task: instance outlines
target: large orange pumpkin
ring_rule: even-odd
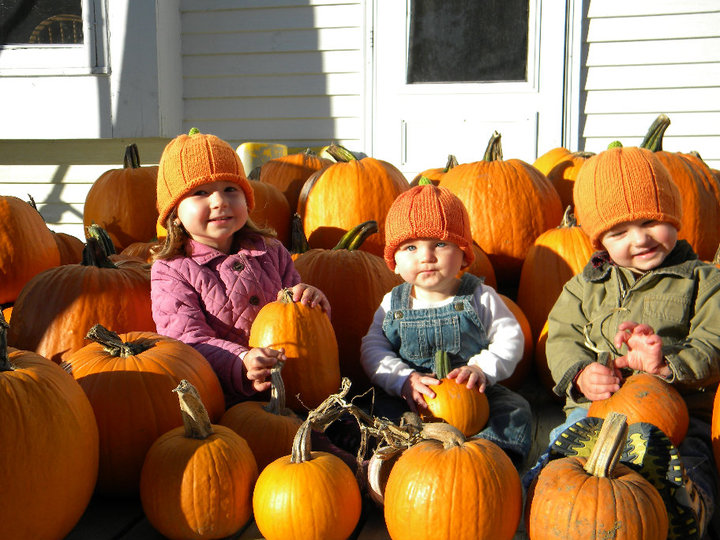
[[[97,486],[99,492],[111,495],[128,495],[137,493],[142,465],[147,451],[158,437],[173,428],[182,425],[182,418],[172,391],[183,378],[190,381],[198,390],[213,421],[217,421],[223,413],[225,405],[220,383],[207,360],[192,347],[181,342],[152,332],[130,332],[119,335],[98,325],[87,334],[91,342],[68,357],[65,367],[78,382],[90,400],[97,419],[100,436],[100,462]]]
[[[109,259],[95,238],[89,238],[84,253],[84,261],[80,264],[68,264],[45,270],[31,279],[23,289],[13,306],[12,322],[8,336],[9,342],[14,347],[35,351],[58,364],[85,345],[84,336],[94,324],[101,324],[118,332],[126,332],[135,330],[156,331],[151,311],[149,266],[141,261],[127,258],[116,258],[114,262]]]
[[[295,153],[268,160],[260,167],[259,181],[265,183],[273,185],[281,191],[287,200],[291,213],[296,211],[300,193],[305,182],[311,175],[333,164],[333,160],[319,156],[309,149],[302,152]]]
[[[336,245],[342,236],[358,223],[373,220],[378,223],[379,233],[365,241],[360,249],[382,256],[384,248],[384,237],[385,220],[388,209],[398,195],[409,188],[409,183],[402,173],[390,163],[370,157],[357,159],[346,149],[333,145],[328,150],[339,161],[310,176],[304,185],[298,201],[298,212],[303,220],[303,229],[311,247],[329,249]]]
[[[252,492],[258,472],[254,457],[246,441],[232,430],[224,426],[212,424],[198,392],[191,383],[183,379],[174,391],[178,393],[184,426],[172,429],[159,437],[148,450],[143,464],[140,481],[140,498],[147,520],[164,536],[171,539],[209,539],[225,538],[237,532],[250,520]]]
[[[317,406],[340,387],[340,373],[337,340],[331,323],[326,313],[318,306],[312,308],[293,301],[291,289],[282,290],[281,299],[266,304],[258,313],[251,327],[249,342],[249,347],[267,347],[275,349],[284,349],[287,361],[284,367],[283,377],[288,398],[288,406],[297,411],[306,411]]]
[[[13,196],[0,196],[0,304],[9,304],[16,300],[21,290],[30,279],[42,271],[58,266],[60,262],[60,254],[52,233],[41,216],[32,205]]]
[[[563,212],[558,193],[546,177],[534,167],[518,159],[503,160],[499,133],[495,132],[491,138],[482,161],[458,165],[445,174],[439,184],[456,194],[465,205],[469,214],[473,239],[490,258],[500,287],[516,285],[524,258],[537,236],[561,222]]]
[[[384,515],[388,532],[393,540],[434,540],[439,538],[511,540],[515,534],[521,516],[522,502],[522,490],[518,474],[509,457],[494,443],[481,438],[466,440],[459,431],[444,423],[424,424],[423,431],[433,436],[405,450],[391,469],[384,494]]]
[[[83,222],[86,228],[94,223],[104,228],[110,236],[118,252],[134,242],[146,242],[155,237],[158,214],[156,203],[157,166],[141,166],[137,146],[134,142],[126,147],[123,162],[123,168],[110,169],[101,175],[93,184],[87,194],[83,210]]]
[[[78,384],[57,365],[33,352],[7,348],[5,336],[8,325],[2,319],[0,331],[0,412],[2,416],[0,467],[3,500],[0,506],[0,527],[3,540],[53,540],[65,537],[81,518],[92,496],[98,472],[98,430],[93,412],[88,399]]]
[[[674,445],[678,446],[686,435],[689,423],[689,415],[687,406],[681,395],[673,386],[656,376],[643,372],[632,375],[625,380],[619,390],[607,399],[592,402],[588,411],[588,415],[605,419],[610,412],[618,412],[624,414],[627,418],[628,423],[645,422],[653,424],[666,434]]]

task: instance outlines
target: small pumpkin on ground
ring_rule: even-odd
[[[625,443],[627,429],[626,416],[613,412],[604,420],[599,437],[588,458],[573,456],[550,461],[542,470],[528,492],[528,500],[526,506],[526,527],[529,537],[535,540],[584,540],[590,538],[613,538],[619,540],[664,540],[668,533],[668,516],[664,501],[655,487],[638,473],[618,461]]]
[[[673,444],[677,446],[681,443],[687,433],[689,422],[689,415],[686,403],[680,394],[674,387],[657,376],[641,372],[629,376],[623,383],[619,390],[607,399],[592,402],[588,411],[588,415],[605,419],[610,412],[618,412],[624,414],[630,424],[638,422],[646,422],[654,425],[666,434]]]
[[[285,407],[286,396],[284,383],[281,374],[284,363],[280,361],[271,371],[271,396],[269,402],[247,401],[235,404],[226,411],[220,419],[219,424],[228,427],[246,440],[254,455],[260,472],[271,462],[290,453],[295,435],[302,421],[292,410]]]
[[[252,324],[249,339],[249,347],[267,347],[275,349],[284,349],[287,360],[284,367],[283,376],[288,397],[288,406],[297,411],[304,411],[317,406],[338,388],[340,381],[338,346],[334,330],[326,313],[318,306],[312,308],[293,301],[291,289],[284,289],[279,299],[269,303],[262,307]]]
[[[159,437],[148,450],[142,469],[140,481],[140,499],[147,519],[161,534],[171,539],[211,539],[224,538],[236,533],[249,521],[252,510],[252,492],[258,473],[254,456],[246,441],[232,430],[224,426],[212,424],[198,392],[192,384],[183,379],[173,392],[177,392],[184,426],[172,429]]]

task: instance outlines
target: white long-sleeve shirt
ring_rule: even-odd
[[[468,365],[480,366],[487,379],[487,384],[491,385],[510,376],[522,357],[524,346],[524,338],[521,327],[502,299],[491,287],[481,284],[475,290],[471,303],[486,330],[489,343],[488,348],[469,358]],[[361,362],[372,383],[382,388],[391,395],[399,396],[406,379],[415,370],[397,356],[382,329],[383,321],[387,312],[391,306],[391,293],[387,293],[375,313],[370,327],[361,344]],[[452,302],[454,297],[435,303],[426,303],[411,297],[411,309],[423,309],[441,307]]]

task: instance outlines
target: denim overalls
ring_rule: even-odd
[[[468,359],[488,347],[489,342],[486,331],[472,303],[475,289],[482,283],[481,279],[466,272],[462,277],[458,292],[451,303],[437,308],[410,309],[411,284],[404,283],[392,289],[390,310],[386,314],[383,323],[383,332],[404,362],[419,372],[435,373],[434,356],[437,350],[448,351],[452,369],[467,364]],[[490,416],[487,426],[476,436],[488,439],[507,451],[516,462],[524,460],[530,450],[532,416],[529,404],[522,396],[500,385],[487,386],[485,391],[490,407]],[[409,408],[404,399],[385,396],[380,392],[376,397],[376,413],[396,421]]]

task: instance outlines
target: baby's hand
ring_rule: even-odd
[[[619,390],[621,378],[620,371],[616,368],[611,368],[597,362],[593,362],[581,371],[575,382],[576,386],[585,397],[591,401],[595,401],[609,398],[615,392]]]
[[[291,288],[293,295],[293,301],[299,302],[312,308],[319,305],[324,312],[330,317],[330,304],[325,295],[321,290],[313,286],[303,283],[299,283]],[[278,298],[280,298],[282,291],[278,292]]]
[[[628,367],[632,369],[666,377],[671,376],[671,371],[664,358],[662,351],[662,340],[649,325],[627,321],[620,324],[613,342],[618,350],[625,344],[628,351],[626,355],[615,359],[615,366],[619,368]]]
[[[427,410],[427,406],[423,394],[429,398],[434,398],[436,393],[429,387],[440,383],[440,381],[432,375],[413,371],[407,378],[402,388],[401,394],[408,404],[413,412],[417,413],[421,410]]]
[[[252,385],[255,390],[259,392],[265,391],[271,387],[271,383],[268,379],[272,368],[276,365],[278,361],[286,361],[287,359],[284,353],[284,349],[258,348],[254,348],[249,350],[243,359],[243,363],[246,369],[246,376],[248,380],[252,381]]]
[[[454,369],[446,376],[450,379],[455,379],[457,383],[461,384],[467,381],[466,387],[469,389],[477,388],[480,393],[484,392],[487,383],[487,379],[481,368],[477,366],[466,365]]]

